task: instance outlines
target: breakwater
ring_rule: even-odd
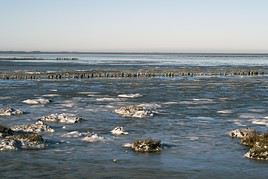
[[[171,77],[194,76],[258,76],[267,74],[267,69],[263,67],[186,67],[182,67],[178,68],[152,68],[134,69],[136,70],[130,69],[117,69],[113,70],[109,69],[100,70],[70,71],[41,72],[25,71],[4,71],[0,72],[0,79],[9,80],[40,79],[67,79],[72,78],[76,79],[89,78],[141,78],[164,77],[168,77],[173,78]]]

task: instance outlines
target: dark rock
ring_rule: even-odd
[[[13,135],[14,131],[11,130],[11,129],[4,126],[0,125],[0,137],[5,137],[11,135]]]
[[[147,153],[160,152],[162,148],[161,141],[159,140],[148,139],[145,139],[141,140],[137,140],[135,141],[131,144],[125,144],[124,147],[129,147],[133,149],[134,151],[138,152]]]

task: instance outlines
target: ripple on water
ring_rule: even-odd
[[[230,114],[234,112],[231,110],[220,110],[218,111],[217,112],[217,113],[222,114]]]
[[[134,93],[136,94],[119,94],[118,97],[123,98],[136,98],[144,96],[138,93]]]
[[[103,98],[96,98],[96,101],[105,102],[114,102],[121,101],[121,99],[119,98],[105,97]]]
[[[61,95],[58,94],[45,94],[41,96],[45,97],[57,97]]]
[[[259,118],[263,118],[264,116],[260,114],[252,113],[240,113],[239,118],[248,119],[249,119],[256,118],[254,119]]]
[[[71,100],[64,100],[60,105],[63,107],[72,108],[78,104],[76,103]]]
[[[253,109],[248,109],[249,112],[261,113],[267,111],[265,109],[261,109],[251,108]]]

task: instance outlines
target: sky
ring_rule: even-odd
[[[81,51],[104,52],[225,52],[268,53],[268,0],[0,0],[0,50],[47,51]]]

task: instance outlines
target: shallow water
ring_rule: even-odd
[[[43,134],[49,146],[45,149],[38,151],[34,150],[7,152],[0,152],[0,174],[6,178],[41,178],[171,178],[267,178],[268,174],[267,168],[268,162],[251,160],[244,158],[247,148],[240,145],[238,140],[229,138],[226,134],[230,130],[246,126],[256,128],[261,131],[267,131],[268,112],[267,108],[268,98],[268,76],[242,77],[219,77],[189,77],[167,78],[88,79],[50,80],[0,80],[0,107],[5,106],[21,109],[28,113],[20,116],[0,117],[0,124],[10,126],[17,124],[33,123],[42,116],[54,113],[67,112],[77,114],[83,118],[81,122],[73,125],[55,124],[50,124],[56,131],[52,134]],[[96,64],[89,60],[89,64],[77,62],[70,63],[66,62],[28,62],[0,61],[0,71],[28,70],[44,71],[49,70],[81,70],[109,68],[125,68],[124,60],[128,61],[129,56],[114,56],[108,57],[104,55],[97,58],[109,59],[104,63]],[[116,114],[114,110],[122,106],[143,103],[157,104],[161,106],[158,110],[159,114],[151,118],[141,119],[124,118]],[[136,139],[148,137],[161,140],[166,146],[161,153],[153,154],[139,154],[122,147],[123,144],[131,142]],[[103,141],[92,143],[85,142],[78,138],[67,138],[62,136],[70,131],[89,132],[105,137]],[[266,55],[261,57],[249,57],[239,61],[234,59],[222,60],[229,65],[254,65],[258,64],[267,65]],[[21,102],[26,99],[39,98],[39,97],[53,100],[47,105],[28,105]],[[117,126],[122,126],[130,134],[122,136],[114,136],[109,132]],[[194,57],[196,63],[191,62],[187,65],[197,65],[203,59],[210,60],[211,64],[224,65],[218,61],[211,62],[212,57]],[[155,68],[169,68],[166,62],[159,61],[168,57],[151,56],[160,62],[156,67],[151,64]],[[119,98],[118,94],[141,94],[136,98]],[[128,67],[137,69],[149,61],[140,64],[128,65]],[[117,67],[112,61],[118,59],[123,62]],[[146,57],[136,56],[134,60],[141,61]],[[186,62],[181,59],[175,64],[180,66]],[[253,62],[252,58],[258,58],[257,62]],[[81,59],[88,59],[87,55]]]
[[[10,81],[0,81],[0,90],[2,106],[10,105],[28,112],[26,115],[1,118],[1,124],[9,126],[16,124],[29,123],[33,122],[43,115],[60,112],[71,112],[79,115],[84,119],[80,124],[68,125],[63,129],[61,124],[50,124],[57,131],[52,135],[45,135],[49,145],[47,149],[39,151],[27,151],[5,152],[0,153],[1,164],[0,171],[2,176],[13,177],[63,177],[67,178],[80,177],[92,177],[125,178],[129,176],[136,178],[187,177],[191,178],[210,177],[228,178],[245,177],[263,178],[268,175],[267,167],[268,163],[246,159],[243,156],[247,149],[239,144],[239,141],[229,138],[226,134],[229,130],[240,127],[239,124],[249,126],[256,127],[260,130],[266,130],[265,126],[252,123],[252,118],[264,119],[268,116],[267,105],[268,94],[267,89],[268,77],[227,77],[223,78],[213,77],[209,78],[194,77],[190,78],[183,78],[167,79],[163,78],[143,79],[100,79],[72,80]],[[122,105],[149,103],[161,105],[160,114],[154,117],[145,119],[133,119],[120,117],[112,111]],[[158,139],[169,146],[158,154],[138,154],[122,148],[123,144],[138,139],[147,137]],[[103,142],[88,143],[75,138],[62,138],[63,134],[75,130],[93,132],[105,138]],[[51,104],[36,106],[30,106],[22,103],[21,101],[29,98],[40,97],[47,94],[58,94],[58,96],[45,97],[52,100]],[[142,94],[142,97],[130,99],[97,101],[98,98],[117,98],[118,94],[133,94],[136,93]],[[111,136],[110,131],[117,126],[122,126],[128,131],[129,135],[117,137]],[[217,113],[222,110],[232,110],[228,113]],[[114,158],[118,162],[113,162]]]
[[[85,54],[77,53],[42,53],[44,54],[36,53],[0,53],[0,58],[31,58],[27,60],[11,60],[17,62],[32,62],[39,63],[40,66],[40,62],[47,63],[56,63],[63,64],[67,62],[70,66],[77,64],[90,65],[105,65],[109,64],[110,66],[119,65],[130,66],[135,65],[142,66],[146,65],[151,66],[159,65],[174,66],[174,65],[181,66],[219,66],[228,65],[237,66],[241,65],[246,66],[259,66],[268,65],[268,54],[209,54],[187,53],[162,53],[150,53],[144,54],[140,53],[124,53],[113,54],[105,53],[83,53]],[[77,60],[55,60],[58,58],[77,58]]]

